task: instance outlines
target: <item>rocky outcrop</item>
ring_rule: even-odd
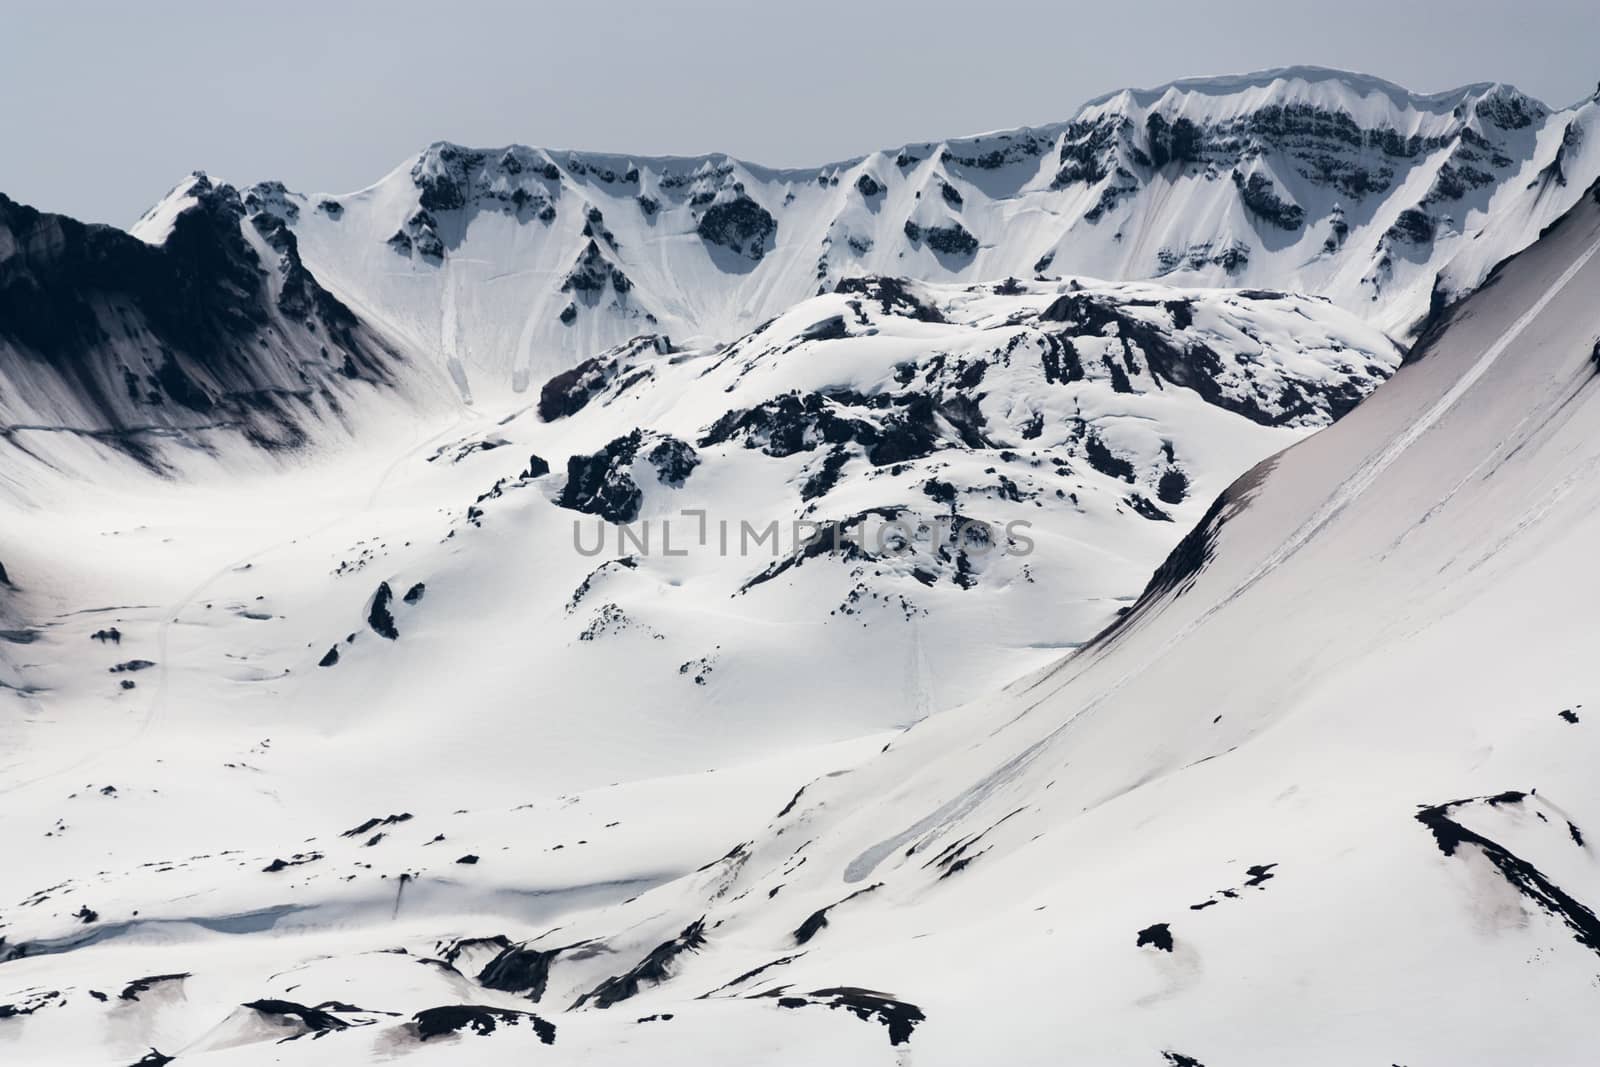
[[[386,384],[398,356],[316,280],[301,259],[279,186],[258,187],[246,195],[197,173],[184,186],[185,203],[158,244],[119,231],[33,210],[0,196],[0,402],[7,408],[1,421],[33,422],[76,429],[156,464],[153,431],[220,427],[241,431],[259,444],[280,447],[304,441],[307,421],[330,414],[348,378]],[[245,234],[252,228],[271,254],[265,260]]]
[[[700,461],[692,446],[670,435],[636,429],[626,436],[616,438],[595,454],[572,456],[567,463],[567,481],[557,501],[559,506],[600,517],[612,523],[628,523],[637,518],[643,499],[643,491],[635,479],[636,461],[643,461],[651,467],[659,484],[675,488],[683,485]]]
[[[758,263],[771,248],[779,226],[772,214],[751,198],[742,194],[732,199],[712,204],[700,215],[696,225],[696,233],[707,243],[719,246]]]

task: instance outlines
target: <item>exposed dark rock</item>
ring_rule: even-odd
[[[1169,953],[1173,951],[1174,943],[1168,923],[1156,923],[1138,932],[1136,947],[1142,947],[1148,944],[1159,950]]]
[[[922,227],[908,220],[904,228],[906,235],[914,242],[920,241],[936,252],[954,257],[970,257],[979,249],[978,239],[958,223],[953,221],[945,225]]]
[[[712,204],[699,218],[696,231],[703,240],[749,258],[759,262],[770,248],[777,231],[777,221],[767,210],[746,195],[741,195],[731,200]]]
[[[1146,120],[1147,151],[1150,165],[1158,169],[1170,163],[1182,164],[1197,161],[1200,157],[1201,138],[1199,129],[1191,120],[1181,117],[1170,123],[1160,113],[1151,113]]]
[[[632,283],[617,265],[608,260],[596,242],[591,238],[564,278],[560,287],[560,291],[592,294],[601,292],[609,281],[614,292],[620,295],[631,291]]]
[[[265,1015],[299,1020],[310,1032],[318,1034],[348,1029],[350,1024],[325,1010],[281,999],[262,999],[241,1005]]]
[[[574,414],[581,409],[616,376],[618,369],[616,361],[595,357],[584,361],[550,379],[541,390],[537,411],[541,420],[550,421]]]
[[[1104,474],[1130,482],[1134,482],[1135,468],[1131,462],[1114,454],[1092,430],[1085,438],[1084,443],[1085,457],[1092,467]]]
[[[676,937],[654,948],[633,968],[624,974],[608,978],[591,991],[580,996],[572,1007],[577,1008],[591,1002],[598,1008],[604,1008],[637,995],[643,984],[658,984],[671,978],[671,965],[680,954],[697,950],[705,944],[704,918],[690,924]]]
[[[390,607],[393,597],[392,591],[387,582],[381,582],[376,591],[368,613],[367,621],[370,628],[378,635],[390,640],[396,640],[399,636]]]
[[[1277,863],[1253,865],[1246,870],[1248,878],[1243,884],[1249,887],[1259,887],[1266,881],[1276,876],[1271,873],[1273,868],[1278,867]]]
[[[800,494],[802,501],[810,501],[826,495],[837,483],[850,454],[842,445],[834,445],[824,457],[820,467],[810,474],[802,486]]]
[[[1400,214],[1385,236],[1391,239],[1419,245],[1430,243],[1434,238],[1436,229],[1435,220],[1428,213],[1417,208],[1408,208]]]
[[[0,195],[0,323],[0,378],[24,378],[69,399],[79,410],[53,414],[81,419],[82,429],[152,466],[160,466],[151,446],[152,432],[221,423],[235,425],[251,440],[267,448],[300,445],[306,405],[319,385],[342,392],[338,370],[347,356],[368,381],[386,382],[396,356],[306,271],[282,222],[260,215],[269,233],[278,233],[276,262],[264,262],[240,229],[247,210],[237,190],[196,174],[187,189],[194,203],[177,216],[165,241],[154,246],[111,227],[86,225],[63,216],[40,213]],[[282,278],[282,305],[273,298],[272,270]],[[324,349],[336,349],[327,360],[306,358]]]
[[[583,513],[599,515],[612,523],[627,523],[636,519],[643,495],[630,473],[634,462],[641,454],[654,466],[659,482],[674,487],[681,486],[699,463],[699,456],[688,444],[670,436],[637,430],[615,439],[598,452],[591,455],[570,457],[568,461],[568,479],[557,504]]]
[[[1153,574],[1133,606],[1094,637],[1086,647],[1101,646],[1115,639],[1132,621],[1142,616],[1167,597],[1182,595],[1213,557],[1217,538],[1223,525],[1243,508],[1272,467],[1274,461],[1270,459],[1258,464],[1220,494],[1197,525],[1183,538]]]
[[[843,315],[836,315],[815,323],[800,332],[798,339],[804,341],[819,341],[840,339],[850,335]]]
[[[1251,174],[1248,179],[1237,169],[1232,172],[1232,180],[1239,191],[1240,199],[1249,210],[1281,229],[1292,231],[1297,230],[1303,225],[1305,213],[1301,207],[1280,197],[1272,180],[1262,173]]]
[[[189,972],[181,972],[143,977],[129,982],[118,995],[119,999],[125,1001],[137,1001],[142,994],[147,992],[158,985],[173,982],[179,982],[192,976]]]
[[[1174,521],[1169,514],[1140,494],[1136,493],[1130,495],[1125,499],[1131,509],[1142,517],[1154,521]]]
[[[833,987],[814,991],[808,996],[815,999],[783,998],[778,1003],[783,1007],[798,1007],[815,1003],[826,1007],[846,1010],[864,1021],[876,1021],[887,1027],[890,1046],[898,1046],[908,1042],[916,1025],[925,1020],[925,1014],[918,1006],[895,999],[893,995],[854,987]]]
[[[408,812],[396,814],[391,814],[385,817],[373,817],[369,818],[357,826],[343,832],[340,836],[348,838],[361,836],[380,826],[397,825],[411,820],[414,816]]]
[[[500,1025],[515,1027],[527,1023],[542,1043],[547,1045],[554,1044],[557,1026],[532,1013],[479,1005],[449,1005],[424,1010],[413,1016],[412,1023],[419,1040],[424,1041],[467,1028],[483,1037],[494,1032]]]
[[[486,965],[477,977],[477,981],[486,988],[509,993],[525,994],[535,1004],[540,1001],[546,990],[550,968],[564,948],[542,950],[520,945],[510,945],[505,948]]]
[[[414,605],[420,602],[424,598],[426,591],[426,587],[425,583],[419,582],[410,587],[402,599],[407,605]]]
[[[850,894],[833,904],[820,909],[808,916],[792,934],[797,945],[804,945],[814,938],[817,934],[828,925],[828,912],[858,897],[876,890],[883,883],[875,883]]]
[[[1600,919],[1584,904],[1569,894],[1536,867],[1498,843],[1466,827],[1452,818],[1452,812],[1465,805],[1477,803],[1492,807],[1525,803],[1527,795],[1518,791],[1509,791],[1495,796],[1454,801],[1421,809],[1414,817],[1430,830],[1439,849],[1447,857],[1454,856],[1463,845],[1473,846],[1490,862],[1513,889],[1568,927],[1577,942],[1600,955]]]
[[[1166,469],[1159,480],[1157,494],[1160,500],[1169,504],[1180,504],[1188,497],[1189,483],[1186,473],[1175,467]]]
[[[25,992],[21,1001],[10,1003],[0,1003],[0,1020],[12,1019],[33,1014],[43,1008],[52,1005],[59,1005],[63,1003],[63,993],[57,989]],[[6,958],[17,958],[20,953]]]
[[[337,645],[330,647],[328,651],[318,662],[318,666],[325,668],[334,666],[339,662],[340,656]]]
[[[855,294],[877,302],[883,314],[900,316],[928,322],[944,322],[944,317],[936,307],[918,297],[911,284],[906,279],[884,276],[859,276],[841,279],[834,288],[834,293]]]

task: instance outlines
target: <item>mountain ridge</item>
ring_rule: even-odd
[[[1092,100],[1065,122],[903,145],[811,168],[769,168],[721,153],[662,157],[516,146],[480,149],[439,141],[352,194],[297,194],[274,182],[251,187],[300,239],[308,264],[342,298],[441,360],[464,394],[517,393],[634,334],[663,332],[696,346],[727,341],[804,298],[860,275],[902,276],[934,282],[992,282],[1009,277],[1070,276],[1120,281],[1160,279],[1187,286],[1271,287],[1324,295],[1404,340],[1414,337],[1436,303],[1470,293],[1492,265],[1528,243],[1600,172],[1600,109],[1590,100],[1558,112],[1504,83],[1484,82],[1432,94],[1409,94],[1390,82],[1326,68],[1291,67],[1120,91]],[[160,206],[134,232],[158,238]]]

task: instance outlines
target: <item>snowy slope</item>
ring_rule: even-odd
[[[0,830],[31,857],[4,877],[5,976],[89,960],[70,1002],[121,980],[121,962],[102,972],[97,953],[142,944],[134,977],[183,972],[214,937],[237,978],[186,993],[196,1013],[60,1030],[70,1015],[32,1013],[8,1029],[26,1049],[108,1049],[131,1060],[147,1045],[191,1051],[269,1031],[227,1019],[261,979],[228,934],[262,933],[269,956],[286,947],[277,936],[335,926],[389,941],[398,896],[424,939],[473,917],[511,928],[621,899],[684,875],[753,833],[805,780],[863,759],[902,727],[1045,664],[1107,624],[1233,473],[1341,414],[1397,367],[1399,352],[1383,335],[1320,299],[1071,281],[938,287],[868,278],[799,306],[725,348],[687,351],[644,337],[547,384],[536,404],[435,417],[283,470],[225,461],[177,480],[66,488],[36,474],[6,557],[25,619],[0,651],[6,713]],[[858,536],[835,553],[791,555],[798,519]],[[656,524],[650,549],[622,548],[595,514]],[[729,551],[696,543],[689,508],[735,526]],[[783,549],[741,543],[743,524],[777,524]],[[877,539],[888,519],[906,524],[907,551]]]
[[[436,143],[366,190],[347,195],[300,195],[269,182],[258,195],[284,212],[313,271],[351,306],[441,361],[466,397],[526,390],[593,353],[646,331],[696,346],[730,339],[844,278],[870,273],[950,282],[1065,274],[1214,286],[1261,286],[1325,295],[1398,337],[1412,336],[1432,307],[1436,278],[1446,298],[1468,293],[1494,264],[1530,243],[1600,172],[1592,134],[1594,102],[1555,112],[1507,85],[1484,84],[1423,96],[1360,74],[1299,67],[1110,94],[1055,125],[901,147],[814,169],[774,170],[721,155],[662,159],[512,146],[485,150]],[[171,209],[160,204],[134,232],[158,240]]]

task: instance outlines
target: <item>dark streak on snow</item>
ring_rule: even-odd
[[[828,913],[835,908],[859,896],[873,891],[882,886],[880,881],[852,893],[833,904],[820,909],[813,913],[794,931],[793,936],[797,945],[803,945],[810,941],[815,935],[828,925]]]
[[[606,979],[589,992],[580,996],[572,1007],[577,1008],[591,1001],[598,1008],[604,1008],[637,995],[640,991],[643,983],[658,984],[671,977],[671,964],[681,953],[695,951],[705,944],[704,917],[691,923],[676,937],[653,948],[634,968],[623,974]]]
[[[1470,798],[1422,808],[1414,817],[1430,830],[1441,852],[1447,857],[1454,856],[1462,845],[1474,845],[1514,889],[1565,924],[1579,943],[1600,955],[1600,919],[1585,905],[1564,891],[1533,865],[1499,844],[1462,825],[1450,817],[1453,810],[1467,804],[1482,803],[1495,807],[1523,803],[1528,795],[1518,791],[1509,791],[1492,797]]]

